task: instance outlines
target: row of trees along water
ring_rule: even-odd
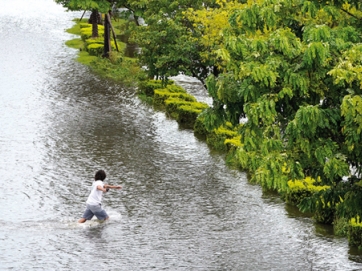
[[[312,213],[317,222],[333,223],[337,234],[347,235],[352,245],[362,246],[362,183],[361,179],[362,161],[362,42],[362,3],[358,0],[318,0],[313,1],[297,0],[241,0],[237,1],[219,0],[202,1],[196,0],[127,0],[110,1],[100,0],[54,0],[71,10],[90,10],[107,13],[112,7],[124,7],[136,18],[142,17],[145,23],[141,25],[136,23],[132,28],[131,39],[143,49],[139,57],[140,64],[148,67],[147,72],[150,78],[166,79],[181,72],[196,77],[204,84],[213,100],[213,105],[202,112],[198,118],[207,132],[229,130],[233,133],[223,132],[224,137],[233,147],[228,149],[239,167],[249,173],[251,181],[261,185],[263,189],[276,191],[289,203],[295,204],[303,211]]]

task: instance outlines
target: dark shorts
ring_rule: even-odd
[[[101,205],[91,205],[87,204],[87,207],[82,217],[83,218],[87,220],[91,220],[92,219],[94,215],[100,220],[104,220],[109,217],[108,216],[104,209],[102,209]]]

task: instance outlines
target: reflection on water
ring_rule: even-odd
[[[301,215],[272,195],[263,195],[259,187],[249,184],[244,173],[226,168],[223,156],[210,152],[205,143],[194,137],[192,131],[179,128],[178,124],[139,101],[132,90],[91,74],[87,68],[73,61],[77,52],[65,46],[63,42],[73,37],[64,32],[81,13],[66,13],[62,8],[47,0],[31,1],[1,1],[5,9],[0,11],[0,30],[2,34],[0,58],[1,105],[0,164],[1,183],[0,256],[1,269],[24,270],[82,270],[86,264],[88,270],[351,270],[362,269],[360,252],[349,248],[345,238],[336,238],[324,227],[316,226],[310,217]],[[106,193],[103,204],[112,219],[106,223],[91,221],[81,225],[75,223],[83,212],[95,170],[106,169],[108,182],[123,185],[123,190]],[[199,82],[181,75],[173,79],[183,85],[200,100],[209,101],[205,90]],[[11,8],[13,4],[20,8]]]

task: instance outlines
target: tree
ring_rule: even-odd
[[[170,76],[183,72],[196,77],[203,81],[208,73],[209,68],[209,64],[204,62],[200,55],[203,49],[193,28],[189,21],[183,16],[183,12],[191,8],[198,9],[204,6],[209,7],[215,4],[215,1],[193,1],[189,0],[175,1],[123,1],[123,6],[129,8],[135,16],[140,16],[145,20],[145,25],[134,27],[131,40],[138,44],[142,49],[140,56],[141,63],[148,68],[148,73],[151,78],[156,77],[165,79]]]
[[[273,0],[263,1],[247,1],[229,15],[228,25],[221,30],[224,38],[217,53],[226,64],[223,72],[216,78],[209,78],[213,82],[213,97],[219,100],[218,109],[224,111],[223,117],[244,117],[248,118],[241,130],[243,147],[238,150],[241,165],[252,174],[252,180],[260,184],[266,189],[275,189],[282,192],[287,192],[287,180],[303,179],[306,175],[321,179],[323,184],[330,185],[332,189],[327,192],[322,191],[317,195],[333,195],[334,208],[348,194],[345,188],[361,191],[354,186],[361,179],[362,165],[362,125],[361,38],[361,30],[362,14],[360,1],[325,1]],[[337,189],[341,183],[349,182],[343,189]],[[343,181],[343,176],[351,176],[347,181]],[[362,197],[357,193],[353,193],[353,197]],[[335,192],[344,190],[342,194]]]
[[[56,3],[60,4],[64,7],[69,11],[79,11],[88,10],[92,11],[90,18],[90,22],[92,23],[92,36],[93,38],[97,38],[99,36],[98,31],[99,16],[99,12],[106,13],[108,13],[112,6],[115,1],[101,0],[54,0]]]

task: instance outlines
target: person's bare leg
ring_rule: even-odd
[[[84,218],[82,218],[78,220],[78,223],[83,223],[87,220]]]

